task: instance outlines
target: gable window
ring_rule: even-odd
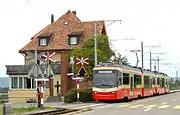
[[[44,39],[40,39],[40,46],[46,46],[47,44],[47,39],[43,38]]]
[[[72,36],[70,37],[69,38],[69,45],[77,45],[78,43],[78,37],[76,36]]]

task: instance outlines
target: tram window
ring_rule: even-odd
[[[123,73],[123,84],[125,85],[129,85],[129,74],[127,73]]]
[[[149,88],[150,84],[150,77],[148,76],[144,76],[144,88]]]
[[[154,77],[153,78],[153,85],[155,85],[155,81],[156,81]]]
[[[152,88],[153,79],[151,77],[150,79],[150,83],[149,88]]]
[[[121,72],[118,72],[118,75],[119,85],[122,85],[122,76]]]
[[[140,85],[141,83],[141,75],[134,75],[134,82],[135,80],[134,85]]]
[[[166,81],[166,85],[168,85],[169,80],[167,78]]]
[[[164,87],[165,85],[165,79],[163,77],[161,83],[162,81],[162,85],[160,86]]]
[[[159,86],[160,82],[160,78],[157,78],[157,83]]]

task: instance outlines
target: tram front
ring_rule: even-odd
[[[94,72],[93,79],[93,93],[92,91],[93,99],[96,100],[117,100],[119,98],[118,93],[119,89],[120,91],[121,79],[121,72],[115,67],[97,67],[97,68],[95,67],[93,71]]]

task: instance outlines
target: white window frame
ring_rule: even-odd
[[[68,39],[70,39],[69,42],[70,45],[77,45],[78,43],[78,37],[76,36],[72,36]]]
[[[31,80],[31,87],[29,88],[25,87],[25,79],[28,77],[25,75],[19,75],[21,76],[17,75],[10,75],[9,78],[9,89],[12,90],[36,90],[38,87],[38,81],[45,81],[44,84],[45,82],[45,86],[50,84],[48,83],[49,79],[34,79],[34,80],[31,78],[30,82]],[[16,82],[17,84],[15,85],[18,85],[14,88],[12,88],[12,82],[14,82],[13,79],[14,78],[18,81]],[[22,88],[19,87],[20,79],[21,77],[22,79],[21,83],[22,81]],[[45,89],[45,90],[49,88],[49,86],[43,88]],[[35,83],[33,87],[33,82]]]
[[[46,46],[47,44],[47,39],[43,38],[41,38],[40,41],[40,46]]]

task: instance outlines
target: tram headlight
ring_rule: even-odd
[[[94,93],[97,94],[96,90]]]
[[[115,92],[112,92],[113,95]]]

